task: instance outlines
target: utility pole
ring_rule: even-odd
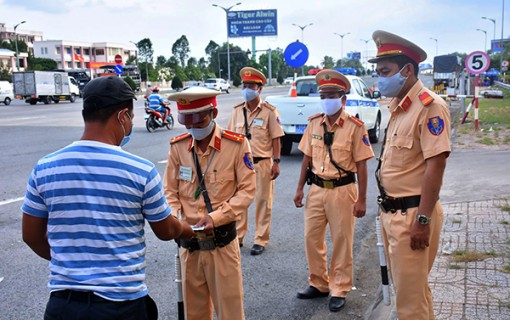
[[[341,56],[340,61],[341,67],[343,64],[343,39],[345,36],[350,34],[350,32],[348,32],[344,34],[335,33],[333,34],[340,36],[341,38]]]
[[[293,23],[292,25],[297,27],[301,29],[301,43],[305,44],[304,43],[304,29],[309,26],[313,25],[313,23],[309,23],[305,25],[301,26],[303,25],[298,25]],[[304,77],[304,65],[302,68],[302,74]]]

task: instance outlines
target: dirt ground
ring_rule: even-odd
[[[475,126],[473,122],[467,122],[463,124],[456,124],[453,139],[453,147],[458,150],[472,150],[476,149],[489,150],[506,150],[510,149],[510,126],[506,125],[486,125],[480,124],[479,130],[475,130]]]

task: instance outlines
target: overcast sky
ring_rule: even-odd
[[[333,33],[351,33],[343,38],[343,52],[356,51],[374,53],[376,45],[371,41],[366,44],[361,39],[371,39],[373,31],[379,29],[398,34],[421,46],[427,53],[431,62],[436,53],[436,41],[429,38],[437,38],[438,55],[456,51],[467,53],[484,49],[485,34],[475,29],[487,30],[487,49],[494,34],[494,23],[480,17],[485,16],[496,20],[496,39],[502,38],[502,0],[290,0],[238,0],[243,3],[231,10],[277,9],[278,37],[256,37],[257,50],[283,48],[302,36],[301,29],[293,25],[314,24],[304,29],[304,42],[310,50],[308,65],[319,65],[325,54],[339,60],[341,53],[341,38]],[[205,57],[205,48],[211,39],[220,44],[226,41],[226,16],[224,11],[211,4],[229,7],[235,4],[235,0],[40,0],[0,0],[0,20],[9,28],[22,21],[27,21],[17,29],[43,32],[44,40],[66,40],[125,43],[136,42],[144,38],[151,38],[156,57],[160,55],[170,58],[172,44],[184,34],[190,42],[191,56],[198,58]],[[504,39],[510,34],[510,1],[505,1]],[[251,49],[251,38],[231,38],[230,43],[245,49]]]

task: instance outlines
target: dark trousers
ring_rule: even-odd
[[[109,301],[107,300],[97,301],[97,299],[87,299],[89,301],[75,300],[71,294],[69,297],[57,297],[52,295],[48,302],[44,316],[44,320],[112,320],[120,319],[127,320],[149,320],[146,308],[146,297],[128,301]]]

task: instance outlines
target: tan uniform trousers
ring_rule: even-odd
[[[305,242],[306,256],[309,267],[309,284],[324,292],[329,290],[332,296],[339,297],[345,297],[352,287],[353,269],[353,240],[355,221],[353,214],[353,208],[358,196],[357,185],[354,183],[330,189],[322,188],[313,184],[310,187],[307,197],[305,211]],[[327,249],[325,240],[327,223],[329,224],[333,247],[330,265],[330,274],[328,277],[327,254]]]
[[[254,165],[256,174],[256,193],[255,197],[256,211],[256,229],[254,243],[266,247],[269,242],[272,218],[272,212],[274,192],[274,180],[271,180],[272,159],[268,158],[260,161]],[[246,212],[240,215],[240,219],[237,223],[237,229],[239,242],[243,243],[246,234],[248,229],[248,209]]]
[[[241,264],[241,259],[238,240],[234,239],[233,241],[223,248],[217,248],[213,250],[202,250],[190,252],[186,249],[180,248],[181,264],[185,310],[186,316],[186,320],[213,320],[213,305],[216,312],[217,318],[219,320],[245,319],[244,315],[243,294]]]
[[[443,222],[443,210],[439,200],[435,206],[430,224],[430,233],[429,247],[423,250],[412,250],[410,244],[410,236],[411,226],[416,218],[418,208],[408,209],[407,214],[403,215],[398,210],[395,214],[389,213],[381,213],[380,215],[384,242],[388,263],[396,293],[396,301],[398,317],[399,320],[429,320],[434,319],[434,314],[432,296],[431,290],[428,283],[428,276],[433,264],[438,250],[439,240]]]

